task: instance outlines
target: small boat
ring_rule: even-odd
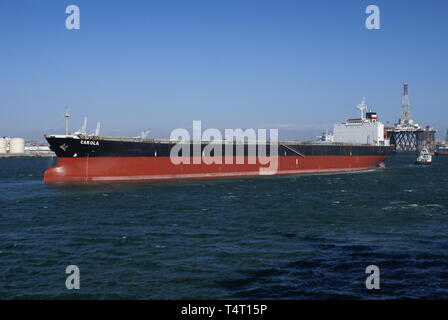
[[[416,164],[428,165],[432,163],[432,156],[426,148],[423,148],[420,153],[418,157],[417,156]]]
[[[436,149],[435,154],[438,155],[448,155],[448,146],[438,146]]]

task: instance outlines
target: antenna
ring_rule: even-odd
[[[70,134],[69,133],[69,119],[70,115],[68,111],[68,108],[66,107],[64,116],[65,120],[65,127],[66,135]]]
[[[363,120],[365,119],[364,112],[367,108],[366,104],[365,106],[365,100],[366,102],[365,96],[362,100],[361,104],[358,104],[357,107],[361,112],[361,119]]]

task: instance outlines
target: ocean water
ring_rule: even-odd
[[[387,299],[407,298],[448,299],[448,157],[436,157],[432,166],[422,167],[414,165],[416,154],[398,154],[389,159],[385,170],[375,170],[363,173],[246,178],[154,183],[114,183],[78,186],[56,186],[42,184],[42,173],[53,161],[48,158],[0,159],[0,299],[215,299]],[[73,264],[80,268],[81,290],[67,290],[65,268]],[[367,265],[377,265],[380,270],[380,290],[367,290],[365,285]]]

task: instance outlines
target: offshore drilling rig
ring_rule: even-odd
[[[386,132],[390,139],[391,144],[395,145],[395,150],[399,152],[420,152],[424,147],[433,155],[435,148],[435,130],[429,126],[423,127],[411,119],[411,108],[409,100],[408,85],[406,82],[403,86],[403,93],[401,111],[400,119],[398,121],[395,125],[385,128]]]

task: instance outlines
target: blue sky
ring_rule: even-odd
[[[167,137],[170,130],[177,127],[191,128],[192,120],[202,120],[205,126],[219,128],[280,127],[280,137],[303,138],[356,114],[355,106],[365,95],[368,106],[377,110],[382,121],[396,121],[400,113],[402,83],[408,81],[414,120],[432,125],[444,133],[448,124],[447,98],[448,2],[443,0],[424,1],[330,0],[301,1],[283,0],[154,0],[142,1],[63,0],[41,1],[1,0],[0,6],[0,134],[38,138],[44,133],[63,129],[63,113],[66,105],[71,109],[73,127],[80,127],[84,116],[89,117],[89,127],[93,130],[96,121],[101,121],[104,134],[136,134],[147,128],[153,128],[154,135]],[[377,5],[381,11],[381,30],[367,30],[363,24],[367,16],[364,12],[369,3]],[[65,8],[71,4],[79,5],[81,13],[81,29],[69,31],[65,27]]]

